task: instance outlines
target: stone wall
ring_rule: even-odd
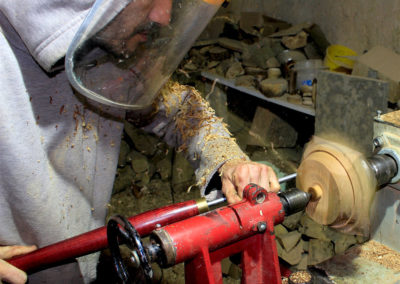
[[[230,9],[236,13],[241,10],[244,11],[258,11],[262,9],[266,15],[286,21],[292,24],[304,22],[311,22],[319,25],[328,39],[333,44],[340,44],[345,45],[359,52],[370,49],[374,46],[378,45],[382,45],[392,49],[400,54],[400,19],[399,15],[400,7],[400,0],[354,0],[350,1],[342,0],[288,0],[284,1],[248,0],[232,0]]]

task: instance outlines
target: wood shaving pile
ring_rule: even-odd
[[[381,116],[381,117],[384,121],[394,125],[396,126],[400,125],[400,111],[394,111],[389,113],[388,113]]]
[[[307,283],[311,281],[312,277],[310,273],[306,271],[299,271],[292,273],[289,278],[289,282],[292,283]]]
[[[359,256],[374,262],[378,263],[387,268],[400,272],[400,253],[393,250],[384,245],[372,240],[364,244],[359,248]]]

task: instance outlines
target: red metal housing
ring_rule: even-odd
[[[248,185],[244,191],[245,197],[242,202],[215,210],[211,212],[178,222],[167,226],[154,232],[154,237],[161,245],[165,254],[165,264],[170,266],[185,261],[185,273],[186,283],[222,283],[221,260],[236,253],[241,253],[242,257],[241,265],[243,270],[242,283],[281,283],[281,275],[274,233],[274,225],[282,222],[285,215],[280,198],[274,193],[267,193],[266,190],[256,185]]]

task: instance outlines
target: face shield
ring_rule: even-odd
[[[174,71],[191,46],[224,1],[220,0],[97,0],[75,36],[67,52],[65,66],[68,78],[75,89],[83,95],[93,100],[110,106],[127,109],[141,109],[151,105],[155,97],[163,85]]]

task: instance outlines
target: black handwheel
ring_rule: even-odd
[[[147,281],[147,282],[151,282],[153,276],[153,272],[149,261],[141,240],[140,236],[132,224],[125,218],[121,216],[117,215],[110,218],[107,225],[107,235],[109,248],[111,252],[113,264],[117,273],[118,277],[122,283],[126,284],[131,282],[130,276],[122,260],[121,253],[120,254],[119,244],[126,244],[131,250],[135,250],[137,254],[140,261],[140,267],[142,268]]]

